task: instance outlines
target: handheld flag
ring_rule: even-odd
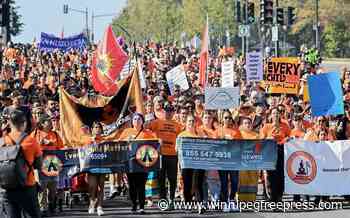
[[[116,83],[119,79],[120,72],[121,72],[125,64],[128,60],[128,56],[119,45],[115,36],[112,29],[111,25],[109,25],[104,35],[104,37],[94,54],[92,62],[91,76],[92,84],[95,90],[100,93],[107,96],[111,96],[116,94],[119,88]]]

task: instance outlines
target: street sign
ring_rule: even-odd
[[[277,26],[273,26],[272,29],[272,41],[274,42],[278,41],[278,26],[276,25]]]
[[[239,29],[238,33],[239,37],[248,37],[250,36],[250,32],[249,25],[239,25]]]

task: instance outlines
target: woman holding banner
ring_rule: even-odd
[[[145,204],[145,187],[147,179],[147,172],[135,172],[133,173],[127,173],[128,180],[129,184],[129,190],[130,198],[132,202],[132,213],[135,214],[137,210],[137,200],[139,204],[139,214],[145,214],[144,208]],[[150,130],[144,128],[145,119],[143,115],[139,113],[135,113],[132,118],[132,128],[128,128],[124,130],[121,134],[119,138],[121,140],[133,140],[152,139],[156,139],[156,135]]]
[[[181,170],[181,174],[183,179],[184,188],[183,189],[183,194],[185,202],[190,202],[192,201],[193,193],[194,193],[193,186],[193,179],[195,176],[195,180],[194,182],[196,185],[198,193],[199,198],[198,201],[201,202],[203,201],[203,184],[205,172],[205,170],[198,170],[186,168]],[[185,130],[180,133],[177,138],[181,138],[190,137],[192,138],[201,137],[200,133],[197,131],[196,126],[195,124],[196,120],[195,116],[193,114],[189,114],[187,117],[186,121]],[[199,207],[198,209],[200,214],[203,212],[203,208]]]
[[[259,175],[258,171],[254,170],[249,170],[251,171],[240,171],[239,174],[239,180],[238,197],[240,201],[255,201],[256,199],[256,195],[258,188],[258,179]],[[248,117],[242,117],[241,120],[241,125],[240,130],[242,137],[242,139],[250,140],[254,140],[259,139],[259,134],[253,131],[252,128],[252,120]]]
[[[88,213],[90,214],[94,214],[95,212],[95,208],[97,208],[97,212],[98,216],[103,216],[104,212],[102,208],[102,204],[104,196],[104,192],[105,174],[93,173],[88,173],[88,180],[90,196],[90,201]],[[101,142],[102,140],[103,127],[101,123],[99,122],[94,122],[92,125],[92,139],[90,143],[88,144],[93,144],[91,143],[97,144]]]
[[[277,107],[271,108],[270,123],[266,123],[260,131],[260,138],[265,139],[273,139],[278,143],[277,152],[277,160],[276,169],[267,171],[268,192],[269,194],[270,200],[275,202],[282,201],[282,198],[284,190],[284,144],[290,135],[291,130],[287,124],[281,121],[281,114]]]
[[[209,111],[205,111],[202,114],[203,125],[198,128],[198,131],[202,137],[207,138],[215,138],[214,118],[213,113],[214,112]],[[211,197],[212,201],[218,201],[220,196],[220,182],[219,175],[217,170],[211,170],[207,171],[207,180],[209,191],[210,189]],[[208,190],[204,182],[204,194],[206,194]]]
[[[221,184],[221,200],[222,202],[226,202],[231,200],[235,200],[236,195],[238,188],[238,171],[219,171],[220,180]],[[223,114],[222,126],[217,129],[216,134],[216,138],[223,139],[240,139],[243,137],[242,136],[240,132],[236,126],[233,119],[232,115],[230,111],[226,110]],[[228,184],[229,178],[230,176],[231,184],[231,191],[230,195],[228,195],[229,191],[228,190]],[[224,207],[224,212],[230,212],[230,207],[226,207],[225,209]]]

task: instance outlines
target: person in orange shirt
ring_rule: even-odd
[[[213,123],[213,117],[212,112],[208,111],[204,111],[203,116],[202,114],[203,126],[202,124],[199,128],[198,126],[198,131],[203,137],[210,138],[215,138],[216,136],[216,132]]]
[[[298,115],[294,115],[292,123],[293,123],[293,129],[291,130],[290,137],[299,138],[303,138],[305,135],[305,129],[303,125],[303,120],[302,116]]]
[[[5,190],[3,197],[3,212],[10,217],[22,217],[22,211],[25,215],[29,215],[31,217],[41,217],[39,204],[37,196],[38,193],[35,179],[34,170],[41,169],[42,165],[42,152],[40,147],[36,140],[33,137],[24,135],[26,130],[27,120],[25,114],[21,111],[15,108],[9,115],[9,122],[11,130],[3,139],[4,143],[5,144],[1,146],[11,145],[15,145],[20,139],[24,137],[24,138],[20,144],[25,158],[28,162],[31,167],[26,166],[28,173],[27,179],[25,187],[19,187],[15,189],[11,189]]]
[[[156,118],[159,119],[165,119],[165,113],[163,107],[164,100],[161,96],[157,95],[159,96],[155,96],[153,100],[154,108],[154,113]]]
[[[308,129],[304,137],[305,140],[312,141],[316,141],[318,140],[318,136],[317,135],[320,130],[327,130],[329,140],[334,140],[336,139],[334,131],[328,130],[328,121],[326,117],[325,116],[321,116],[314,119],[316,119],[315,125],[311,128]]]
[[[147,179],[147,172],[138,172],[136,173],[127,173],[128,180],[129,184],[129,193],[132,204],[132,213],[136,213],[137,208],[139,203],[139,214],[145,214],[144,208],[145,204],[145,187]],[[132,128],[128,128],[123,131],[120,136],[119,140],[127,140],[148,139],[156,139],[156,135],[150,130],[144,128],[143,126],[145,122],[143,115],[138,113],[135,113],[132,118]],[[137,203],[138,200],[138,204]]]
[[[173,202],[175,198],[175,194],[177,183],[178,163],[178,159],[177,154],[175,149],[176,139],[178,135],[183,129],[181,125],[172,119],[173,115],[174,109],[170,104],[165,104],[164,108],[165,112],[165,120],[159,119],[153,121],[149,124],[148,128],[154,132],[161,141],[161,148],[160,152],[162,156],[162,168],[159,173],[159,178],[158,178],[160,189],[160,199],[166,199],[166,178],[168,178],[170,185],[170,201]]]
[[[30,135],[38,141],[40,146],[43,151],[48,150],[58,150],[63,149],[63,143],[60,137],[57,132],[52,131],[52,124],[50,119],[47,115],[43,115],[39,120],[38,126]],[[39,171],[39,179],[42,191],[39,195],[39,201],[42,212],[44,216],[54,214],[56,206],[55,200],[57,197],[57,192],[58,176],[47,176],[41,171]],[[53,165],[53,168],[57,167]]]
[[[183,179],[184,186],[183,191],[183,195],[186,202],[190,202],[192,201],[193,193],[193,179],[195,176],[196,180],[194,182],[196,185],[199,197],[198,201],[201,202],[203,201],[203,184],[204,180],[205,170],[195,169],[186,168],[181,170],[181,174]],[[177,138],[178,138],[193,137],[191,138],[201,137],[200,133],[197,131],[195,123],[195,117],[193,114],[189,114],[187,117],[186,123],[185,130],[180,133]],[[200,214],[203,212],[202,207],[198,208]]]
[[[104,197],[104,192],[105,174],[89,173],[88,174],[88,180],[90,196],[90,200],[88,212],[90,214],[94,214],[95,212],[96,207],[98,216],[100,216],[104,214],[104,212],[102,208],[102,204]],[[99,122],[94,122],[92,125],[92,137],[90,143],[87,143],[87,145],[92,144],[96,144],[101,143],[103,139],[102,140],[103,127],[101,123]]]
[[[273,139],[278,143],[277,150],[277,157],[276,170],[271,170],[267,171],[267,182],[271,185],[267,191],[271,192],[270,193],[270,200],[276,202],[282,200],[284,189],[284,145],[285,141],[289,138],[291,130],[287,124],[281,121],[281,116],[280,112],[277,107],[271,109],[271,113],[270,117],[271,123],[266,123],[260,131],[260,138],[265,139]]]
[[[214,127],[214,121],[213,112],[207,110],[202,113],[202,115],[203,125],[198,128],[198,131],[201,136],[201,137],[208,138],[215,138],[216,136],[216,131]],[[220,182],[219,175],[217,170],[208,170],[207,173],[207,182],[213,201],[217,201],[219,200],[220,190]]]
[[[235,198],[238,188],[238,171],[219,171],[219,173],[221,184],[221,200],[222,202],[226,202],[230,200],[235,200]],[[228,111],[224,111],[223,116],[223,122],[222,126],[217,129],[216,134],[216,138],[223,139],[242,139],[242,136],[240,132],[236,126],[235,126],[231,112],[227,110]],[[228,194],[228,177],[230,177],[231,183],[231,192],[229,196]],[[224,212],[229,212],[231,208],[227,207],[225,209],[224,207]]]
[[[256,195],[258,188],[258,178],[259,174],[257,170],[252,170],[250,171],[240,171],[239,174],[239,180],[238,197],[240,201],[255,201],[256,199]],[[248,117],[243,117],[245,118],[241,118],[241,125],[240,130],[242,137],[242,139],[253,140],[259,139],[259,134],[253,131],[252,122],[252,120]]]

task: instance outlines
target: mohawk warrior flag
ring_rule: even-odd
[[[208,62],[208,57],[209,53],[208,44],[209,37],[208,32],[208,19],[207,17],[206,25],[203,32],[202,38],[202,42],[200,55],[199,62],[199,85],[203,87],[205,87],[206,81],[206,74]]]
[[[60,90],[60,132],[64,145],[68,147],[80,147],[90,144],[92,136],[89,129],[96,120],[104,124],[104,131],[103,140],[105,141],[118,139],[119,136],[123,129],[129,126],[131,119],[131,115],[135,112],[144,113],[145,109],[144,110],[143,100],[138,73],[138,67],[136,66],[133,70],[132,74],[125,79],[118,81],[117,85],[119,88],[114,96],[108,97],[100,95],[95,95],[91,96],[87,94],[83,97],[77,98],[71,95],[61,87]]]
[[[105,33],[102,41],[99,45],[93,56],[92,65],[91,76],[92,84],[95,90],[103,95],[107,96],[111,96],[115,95],[120,87],[116,83],[119,79],[120,72],[121,72],[125,64],[128,60],[128,56],[119,45],[115,36],[112,29],[111,25],[109,25]]]

